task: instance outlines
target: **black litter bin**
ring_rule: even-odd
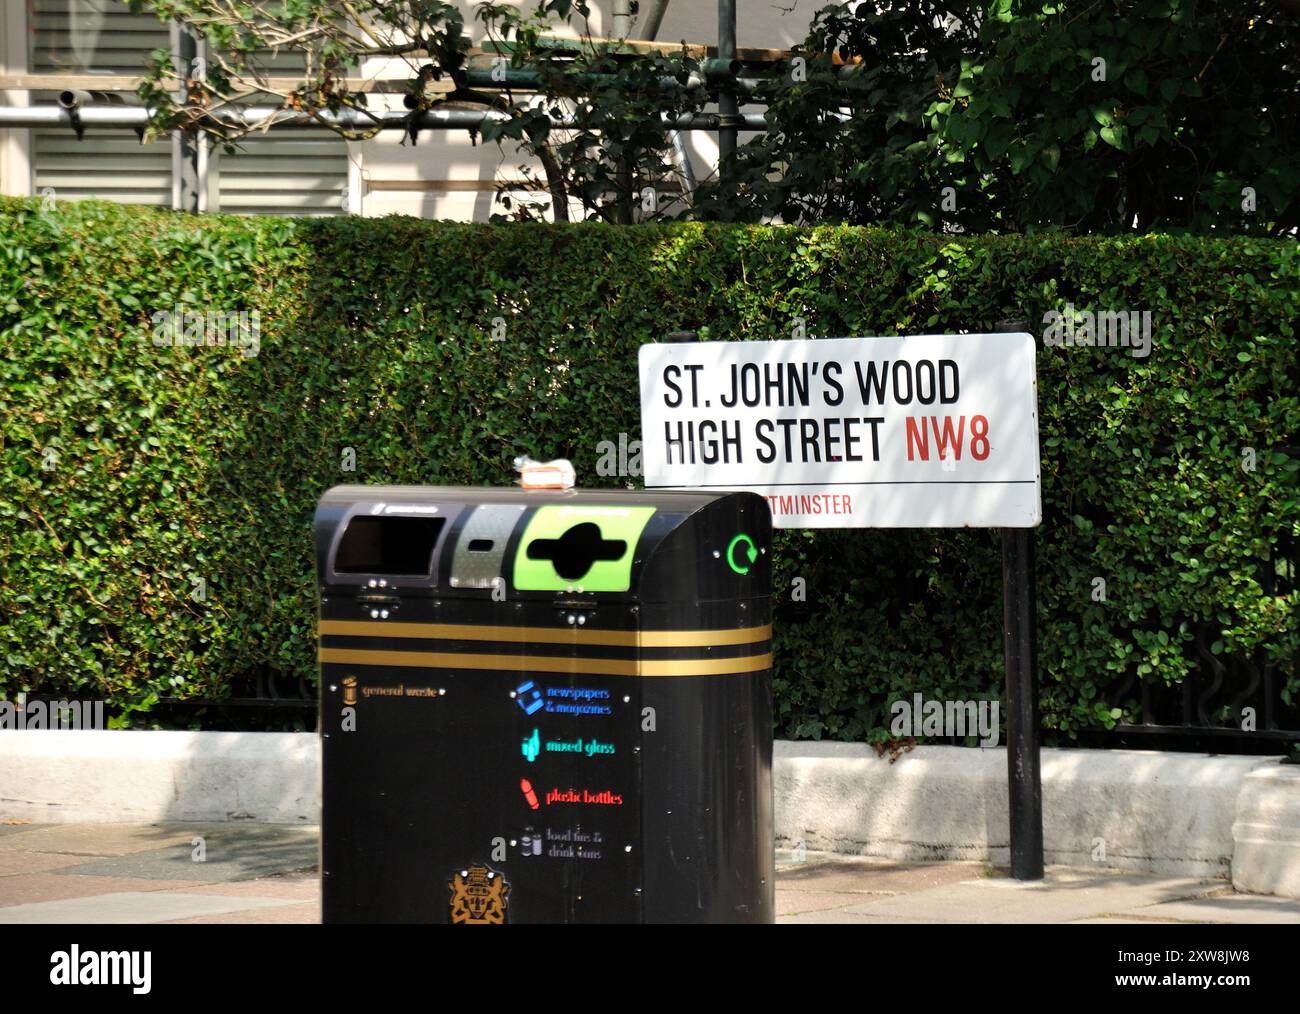
[[[322,887],[325,922],[771,922],[774,916],[771,757],[770,515],[765,499],[755,494],[345,486],[326,492],[317,509],[315,536],[320,595],[321,731],[323,750]]]

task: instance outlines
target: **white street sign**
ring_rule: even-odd
[[[777,527],[1033,527],[1041,518],[1034,338],[1020,333],[642,345],[639,356],[644,473],[647,488],[750,489],[767,497]]]

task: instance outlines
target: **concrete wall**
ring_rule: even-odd
[[[787,846],[902,859],[970,859],[1009,862],[1006,750],[919,746],[891,763],[863,744],[777,742],[775,781],[778,839]],[[1042,755],[1045,860],[1050,863],[1196,875],[1227,876],[1231,865],[1237,797],[1247,776],[1256,770],[1278,768],[1276,757],[1227,757],[1148,751],[1045,749]]]
[[[1044,837],[1047,863],[1187,875],[1231,876],[1238,889],[1300,898],[1300,767],[1280,764],[1277,758],[1120,751],[1051,749],[1043,751]],[[45,822],[241,820],[311,824],[319,819],[319,749],[315,735],[251,733],[0,731],[0,818]],[[973,859],[1005,864],[1009,858],[1005,751],[921,746],[890,762],[862,744],[777,742],[774,779],[778,844],[784,847],[901,859]]]
[[[1237,798],[1236,819],[1233,825],[1234,851],[1232,866],[1232,881],[1237,890],[1300,898],[1300,765],[1279,765],[1257,769],[1248,775]]]
[[[0,732],[0,819],[26,819],[37,823],[154,821],[247,820],[280,823],[316,823],[319,819],[319,741],[313,733],[265,733],[72,731],[6,731]]]

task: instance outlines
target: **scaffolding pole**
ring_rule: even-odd
[[[719,143],[719,176],[725,185],[727,176],[726,168],[729,158],[734,152],[737,140],[736,124],[741,121],[735,90],[725,81],[719,85],[718,106],[721,123],[718,133]],[[723,61],[734,61],[736,57],[736,0],[718,0],[718,58]]]
[[[489,122],[508,123],[513,117],[498,110],[432,109],[415,114],[403,111],[367,112],[348,110],[311,114],[284,110],[278,107],[244,107],[211,112],[208,117],[215,123],[237,129],[260,127],[307,129],[325,127],[362,131],[373,130],[413,130],[478,129]],[[79,103],[69,108],[53,105],[23,106],[0,106],[0,128],[37,128],[63,126],[71,129],[127,128],[142,131],[148,126],[153,112],[147,107],[83,105]],[[688,113],[674,116],[665,113],[661,118],[665,129],[719,131],[723,120],[718,114]],[[766,125],[766,113],[752,113],[739,116],[746,129],[762,130]],[[560,129],[576,129],[583,125],[571,117],[551,117],[552,125]]]

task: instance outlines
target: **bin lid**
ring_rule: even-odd
[[[663,601],[674,597],[768,594],[770,515],[765,499],[750,492],[682,490],[524,489],[487,487],[348,485],[330,488],[320,499],[316,514],[317,567],[322,588],[376,585],[395,590],[479,595],[503,581],[516,597],[589,594]]]

